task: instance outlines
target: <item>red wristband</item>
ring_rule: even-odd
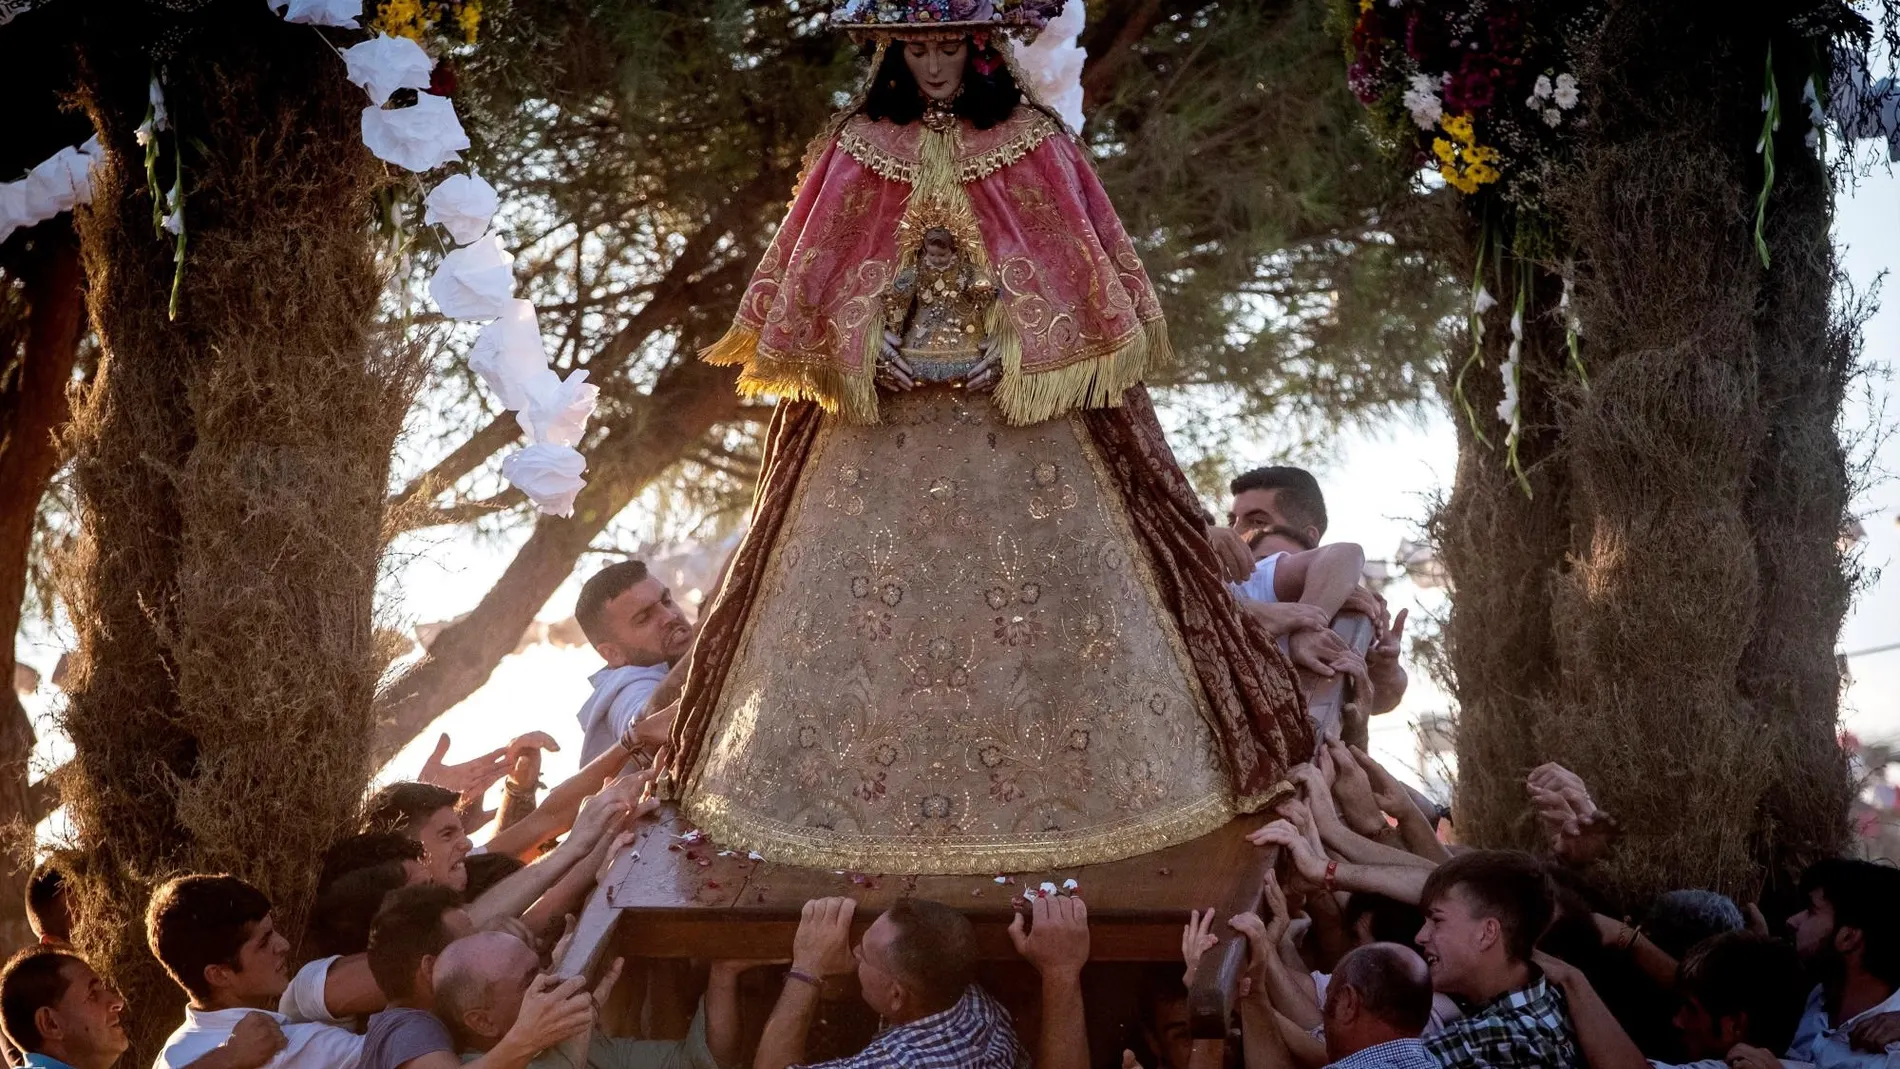
[[[1326,891],[1333,892],[1338,890],[1336,879],[1336,875],[1338,864],[1337,860],[1329,860],[1326,869],[1323,881],[1323,886]]]

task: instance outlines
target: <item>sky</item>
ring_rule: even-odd
[[[1900,739],[1900,650],[1854,654],[1900,641],[1900,489],[1889,473],[1900,472],[1900,439],[1879,433],[1893,423],[1891,371],[1900,363],[1900,297],[1867,323],[1863,359],[1868,368],[1844,416],[1843,433],[1852,441],[1880,441],[1878,453],[1856,457],[1869,462],[1874,478],[1853,504],[1867,534],[1857,551],[1872,580],[1856,599],[1840,639],[1852,676],[1843,711],[1843,727],[1865,740]],[[1457,461],[1452,426],[1441,413],[1371,431],[1344,436],[1330,458],[1312,464],[1325,490],[1331,516],[1330,540],[1359,542],[1371,559],[1391,558],[1402,539],[1416,538],[1432,497],[1449,489]],[[587,647],[561,649],[541,643],[504,659],[485,686],[423,733],[380,774],[384,780],[414,774],[442,731],[452,735],[451,760],[478,755],[530,730],[548,730],[564,747],[544,760],[544,782],[555,783],[574,771],[581,732],[575,715],[591,690],[586,677],[603,664]],[[413,623],[447,620],[471,608],[503,569],[527,533],[525,529],[499,536],[420,536],[400,542],[385,581],[401,615]],[[1883,173],[1864,178],[1839,204],[1836,227],[1844,267],[1856,290],[1866,290],[1900,262],[1900,178]],[[1446,711],[1449,702],[1412,666],[1413,682],[1400,709],[1373,720],[1372,752],[1391,769],[1441,795],[1443,790],[1420,759],[1414,728],[1421,717]],[[35,763],[42,771],[63,761],[71,749],[47,717],[58,693],[45,683],[27,702],[42,736]],[[1444,612],[1444,592],[1417,589],[1401,579],[1385,590],[1392,609],[1410,608],[1414,617]],[[67,639],[56,633],[31,635],[18,649],[22,660],[48,675]],[[553,622],[571,615],[580,580],[570,577],[537,616]],[[1260,428],[1258,439],[1273,442],[1272,428]]]

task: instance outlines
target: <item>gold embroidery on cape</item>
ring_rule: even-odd
[[[1112,481],[1076,415],[1030,427],[1011,427],[981,398],[929,388],[885,399],[885,426],[870,430],[828,417],[809,456],[714,714],[706,753],[686,791],[685,812],[720,843],[789,864],[893,873],[992,873],[1089,864],[1149,852],[1209,832],[1235,815],[1206,697]]]
[[[1048,138],[1061,133],[1060,127],[1048,116],[1032,109],[1026,109],[1000,127],[1004,138],[999,144],[967,153],[960,149],[954,160],[954,178],[961,183],[978,181],[1021,160]],[[856,116],[839,133],[839,146],[867,169],[887,180],[907,184],[916,184],[922,161],[914,146],[902,146],[901,137],[907,130],[899,128],[897,137],[889,136],[888,124],[880,124],[862,116]]]

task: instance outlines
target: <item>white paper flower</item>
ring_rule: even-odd
[[[1517,421],[1519,406],[1519,397],[1517,376],[1518,366],[1516,360],[1508,360],[1501,368],[1503,384],[1503,397],[1497,406],[1496,413],[1501,422],[1514,428]]]
[[[1533,86],[1533,99],[1541,100],[1552,95],[1553,89],[1551,79],[1546,75],[1540,74],[1535,80]]]
[[[504,408],[519,412],[528,409],[538,388],[545,390],[559,387],[559,383],[549,366],[532,302],[524,299],[507,300],[500,318],[480,331],[469,353],[469,365],[496,396]]]
[[[1487,289],[1480,287],[1474,301],[1474,312],[1478,315],[1482,315],[1487,312],[1497,304],[1496,298],[1489,294]]]
[[[1557,107],[1543,109],[1542,116],[1548,126],[1554,127],[1558,125],[1562,118],[1562,113]]]
[[[465,245],[475,241],[486,232],[499,205],[498,194],[492,186],[478,176],[457,174],[446,178],[429,193],[425,200],[425,224],[443,224],[457,245]]]
[[[283,9],[283,16],[287,22],[311,25],[356,28],[361,14],[361,0],[267,0],[269,8],[274,12]]]
[[[178,234],[183,230],[182,210],[174,210],[164,217],[161,223],[162,229],[174,235]]]
[[[1087,52],[1077,44],[1085,19],[1084,0],[1067,0],[1060,14],[1050,21],[1032,44],[1018,47],[1015,54],[1016,65],[1032,93],[1056,112],[1071,131],[1079,131],[1083,124],[1081,75]]]
[[[521,449],[502,460],[502,473],[510,483],[525,494],[543,514],[563,517],[572,516],[575,498],[586,482],[580,477],[586,468],[586,460],[579,452],[569,447],[536,442]]]
[[[169,120],[164,98],[162,86],[155,75],[151,80],[148,89],[148,100],[152,108],[151,125],[156,130],[164,130],[170,128]]]
[[[583,369],[571,372],[565,380],[546,381],[555,377],[551,370],[540,382],[547,384],[538,389],[530,385],[531,398],[526,410],[517,412],[517,421],[531,441],[576,447],[582,439],[587,421],[595,410],[599,388],[587,382],[588,372]]]
[[[90,200],[89,158],[79,152],[77,148],[67,147],[34,167],[23,181],[25,200],[25,212],[35,224]]]
[[[1573,108],[1579,102],[1579,88],[1577,80],[1572,74],[1564,73],[1557,76],[1551,97],[1559,107],[1566,110]]]
[[[408,38],[379,34],[343,51],[347,79],[365,89],[372,101],[379,106],[385,103],[396,90],[404,88],[426,89],[430,84],[433,61],[417,42]]]
[[[1064,880],[1061,886],[1064,891],[1073,892],[1079,890],[1079,884],[1074,878]]]
[[[490,235],[470,245],[453,251],[447,255],[430,280],[429,291],[442,313],[452,319],[475,321],[494,319],[503,315],[508,309],[513,290],[512,255],[502,247],[499,237]]]
[[[413,106],[396,109],[370,106],[362,112],[362,134],[365,145],[379,158],[411,171],[424,172],[460,159],[458,152],[471,146],[448,98],[422,92]]]
[[[1429,130],[1436,126],[1442,117],[1443,111],[1436,81],[1427,75],[1419,74],[1411,77],[1409,87],[1402,97],[1403,104],[1408,110],[1414,123],[1421,130]]]

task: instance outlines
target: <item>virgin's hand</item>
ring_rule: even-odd
[[[1000,357],[992,352],[993,338],[986,338],[978,345],[983,358],[966,379],[964,385],[965,389],[974,392],[988,392],[993,390],[1000,380]]]
[[[887,390],[902,392],[914,389],[916,385],[914,373],[897,348],[900,336],[887,328],[883,333],[883,339],[875,375],[875,380],[878,386]]]

